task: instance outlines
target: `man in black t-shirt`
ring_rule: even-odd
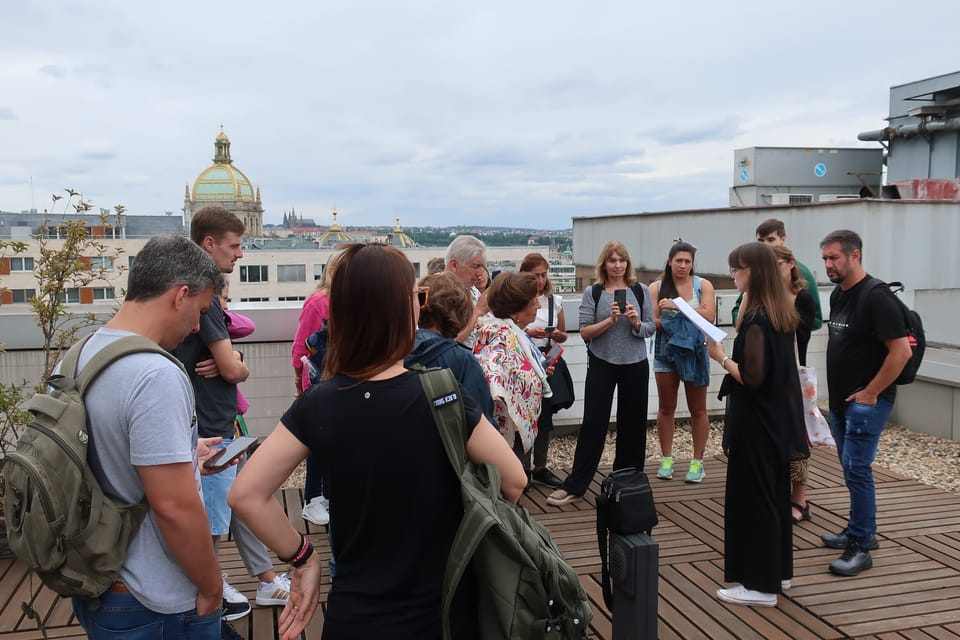
[[[880,436],[892,409],[896,391],[895,380],[912,355],[904,319],[893,293],[885,286],[873,286],[876,282],[862,268],[862,240],[856,232],[839,229],[827,235],[820,244],[827,277],[837,285],[830,298],[829,336],[827,354],[827,371],[831,427],[850,497],[850,514],[847,527],[842,532],[822,534],[825,547],[843,549],[843,554],[830,565],[830,572],[852,577],[873,566],[869,550],[876,549],[876,499],[871,465],[875,458]]]

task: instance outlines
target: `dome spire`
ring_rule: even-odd
[[[215,142],[215,155],[213,162],[217,164],[232,164],[232,160],[230,156],[230,143],[229,139],[223,130],[223,124],[220,125],[221,131],[217,136]]]

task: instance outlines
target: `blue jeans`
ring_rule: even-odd
[[[871,465],[875,458],[880,437],[893,406],[888,400],[878,398],[876,406],[857,403],[848,403],[843,411],[831,411],[829,415],[831,431],[837,445],[838,454],[843,470],[844,478],[850,497],[850,514],[846,535],[860,543],[865,543],[876,531],[876,507],[875,488]]]
[[[118,594],[107,591],[100,598],[100,607],[92,611],[85,601],[74,598],[72,602],[75,616],[89,638],[93,640],[109,639],[140,640],[219,640],[221,632],[221,608],[209,615],[199,616],[195,610],[173,614],[160,614],[147,609],[131,594]]]

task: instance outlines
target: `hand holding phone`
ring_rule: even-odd
[[[242,455],[259,445],[259,439],[252,436],[242,436],[235,439],[216,454],[204,462],[204,467],[211,469],[221,469],[225,468]]]
[[[556,326],[549,325],[543,328],[543,330],[548,337],[556,330]]]
[[[544,353],[543,357],[544,367],[547,368],[554,366],[558,360],[562,357],[563,352],[563,348],[559,343],[553,342],[547,352]]]
[[[613,291],[614,296],[614,300],[617,304],[619,308],[621,314],[625,313],[626,309],[626,297],[627,289],[617,289]]]

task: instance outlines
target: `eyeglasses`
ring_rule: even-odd
[[[422,308],[428,305],[429,297],[430,288],[425,286],[420,286],[417,291],[419,306]]]
[[[749,267],[741,267],[739,268],[730,268],[730,274],[731,276],[735,276],[739,271],[744,271],[749,269]]]
[[[470,269],[477,271],[485,268],[485,264],[483,263],[471,263],[466,266]]]

